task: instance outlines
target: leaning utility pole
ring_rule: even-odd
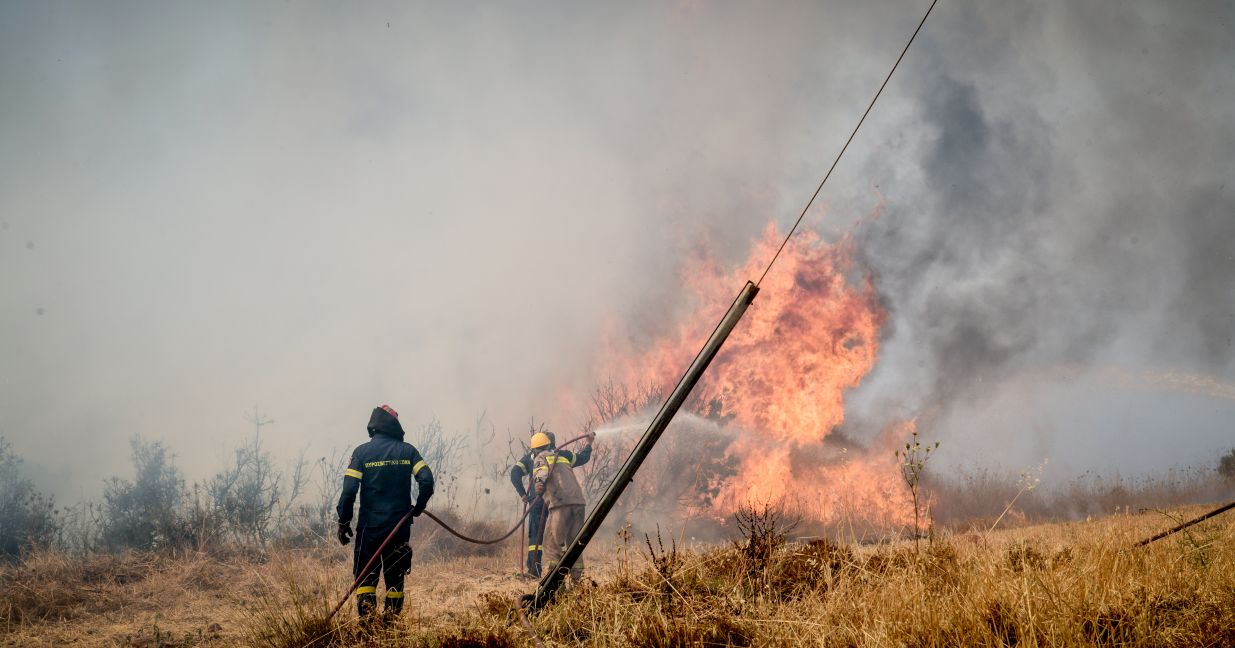
[[[571,543],[556,568],[547,572],[540,582],[537,591],[531,596],[530,605],[533,610],[542,609],[550,600],[584,550],[655,444],[713,359],[758,292],[758,285],[748,281],[701,350],[664,403],[594,509],[588,516],[578,534]]]

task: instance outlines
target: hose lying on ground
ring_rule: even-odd
[[[1139,547],[1144,546],[1173,534],[1186,528],[1211,518],[1235,507],[1235,502],[1231,502],[1208,513],[1178,525],[1168,530],[1159,533],[1149,538],[1138,542],[1134,546]]]

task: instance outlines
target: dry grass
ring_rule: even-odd
[[[668,540],[620,544],[613,551],[594,547],[589,565],[595,582],[576,587],[531,621],[546,646],[1235,646],[1235,515],[1222,516],[1143,549],[1131,549],[1133,541],[1174,524],[1161,514],[1143,514],[937,538],[917,553],[906,543],[851,548],[824,542],[779,545],[770,555],[752,554],[738,547],[681,549]],[[264,561],[250,557],[190,555],[176,559],[133,555],[76,561],[52,554],[31,555],[22,569],[0,571],[6,623],[0,642],[7,645],[180,646],[383,646],[533,646],[512,613],[511,601],[534,586],[516,577],[514,549],[508,547],[502,555],[415,562],[409,583],[408,611],[388,628],[359,629],[350,603],[331,625],[322,620],[349,581],[346,550],[283,551]],[[1175,511],[1185,517],[1204,511],[1204,506]]]
[[[79,560],[56,552],[40,552],[27,556],[22,564],[5,568],[0,574],[0,643],[7,645],[99,645],[176,646],[201,644],[219,638],[227,612],[239,603],[235,583],[241,582],[253,561],[251,557],[192,554],[172,557],[137,553],[93,556]]]
[[[535,621],[547,639],[560,644],[663,646],[699,645],[872,646],[1235,646],[1235,520],[1222,520],[1138,551],[1129,547],[1136,539],[1171,523],[1160,515],[1115,516],[1094,522],[1036,526],[1012,531],[937,540],[917,554],[905,545],[850,550],[826,544],[784,547],[764,566],[752,570],[740,549],[722,549],[687,555],[670,574],[656,568],[619,574],[583,595],[570,596]]]

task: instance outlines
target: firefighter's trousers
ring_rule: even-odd
[[[566,543],[571,542],[581,529],[585,519],[585,505],[567,505],[550,508],[546,525],[545,548],[545,559],[551,569],[556,569],[566,549]],[[581,556],[574,564],[570,571],[570,576],[577,581],[582,577],[583,560]]]
[[[376,607],[376,589],[380,575],[385,577],[384,611],[397,614],[402,610],[404,591],[404,579],[411,566],[412,551],[408,543],[410,536],[410,525],[404,523],[383,550],[380,557],[361,581],[356,591],[359,615],[363,617],[372,613]],[[360,577],[360,571],[373,557],[391,530],[391,527],[369,527],[358,529],[354,547],[353,576]]]
[[[528,548],[526,566],[528,573],[537,577],[541,576],[541,570],[546,518],[547,511],[543,499],[538,498],[533,503],[527,517],[528,523]]]

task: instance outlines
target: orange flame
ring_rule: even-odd
[[[882,455],[854,456],[822,444],[845,420],[844,393],[858,386],[877,360],[885,314],[870,277],[854,266],[850,236],[830,245],[812,232],[800,232],[788,245],[764,281],[759,295],[699,384],[690,406],[704,414],[726,417],[744,433],[727,450],[739,462],[737,474],[719,486],[712,505],[725,516],[747,501],[795,503],[814,519],[826,522],[857,513],[866,520],[898,525],[912,516],[891,448]],[[709,255],[689,262],[683,279],[701,307],[673,332],[642,349],[611,342],[599,372],[627,385],[674,384],[746,279],[757,277],[783,237],[772,223],[753,249],[747,262],[733,272],[724,272]]]

